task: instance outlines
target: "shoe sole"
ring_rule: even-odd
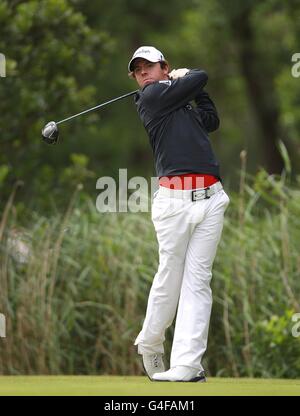
[[[201,376],[197,376],[199,377],[196,377],[190,380],[173,380],[175,381],[171,380],[156,380],[152,379],[152,381],[161,382],[186,382],[184,383],[191,382],[195,382],[202,383],[207,382],[206,377]]]
[[[207,381],[206,378],[200,377],[195,377],[195,378],[188,381],[177,380],[180,382],[196,382],[203,383]]]
[[[144,364],[142,363],[143,368],[145,373],[149,379],[150,381],[154,381],[149,375],[146,370]]]
[[[187,381],[183,380],[158,380],[150,379],[151,381],[156,382],[180,382],[185,383],[194,382],[203,383],[207,382],[207,380],[201,379],[192,379]]]

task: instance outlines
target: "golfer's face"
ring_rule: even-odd
[[[169,69],[167,66],[162,69],[159,62],[157,63],[153,63],[144,59],[138,58],[134,63],[134,67],[133,71],[135,78],[137,82],[140,87],[144,87],[146,85],[157,81],[164,80],[168,79],[168,73]]]

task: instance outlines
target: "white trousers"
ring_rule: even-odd
[[[212,303],[212,295],[210,284],[212,273],[212,267],[221,235],[223,226],[224,213],[230,201],[225,191],[220,190],[208,199],[193,201],[189,199],[178,199],[162,195],[159,188],[153,199],[152,208],[152,220],[156,231],[159,248],[159,267],[153,281],[148,300],[146,315],[142,329],[135,341],[134,345],[138,345],[138,353],[164,353],[165,330],[172,324],[177,310],[175,329],[170,360],[170,367],[181,365],[203,370],[201,363],[202,357],[206,350]],[[184,194],[192,191],[182,190]]]

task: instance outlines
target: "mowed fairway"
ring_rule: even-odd
[[[14,395],[17,396],[44,396],[48,395],[55,396],[128,396],[211,396],[215,395],[226,396],[266,395],[270,396],[283,395],[295,395],[300,396],[300,380],[265,379],[229,378],[209,378],[207,383],[172,383],[152,382],[145,377],[125,376],[0,376],[0,396]]]

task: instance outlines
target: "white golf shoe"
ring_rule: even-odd
[[[142,355],[143,359],[143,363],[144,369],[148,376],[151,380],[154,373],[158,373],[166,371],[165,370],[165,368],[163,360],[163,354],[159,353],[155,353],[151,354],[144,354]]]
[[[190,367],[184,366],[176,366],[171,368],[167,371],[160,373],[156,373],[152,376],[153,381],[160,381],[181,382],[206,382],[205,371],[201,370]]]

